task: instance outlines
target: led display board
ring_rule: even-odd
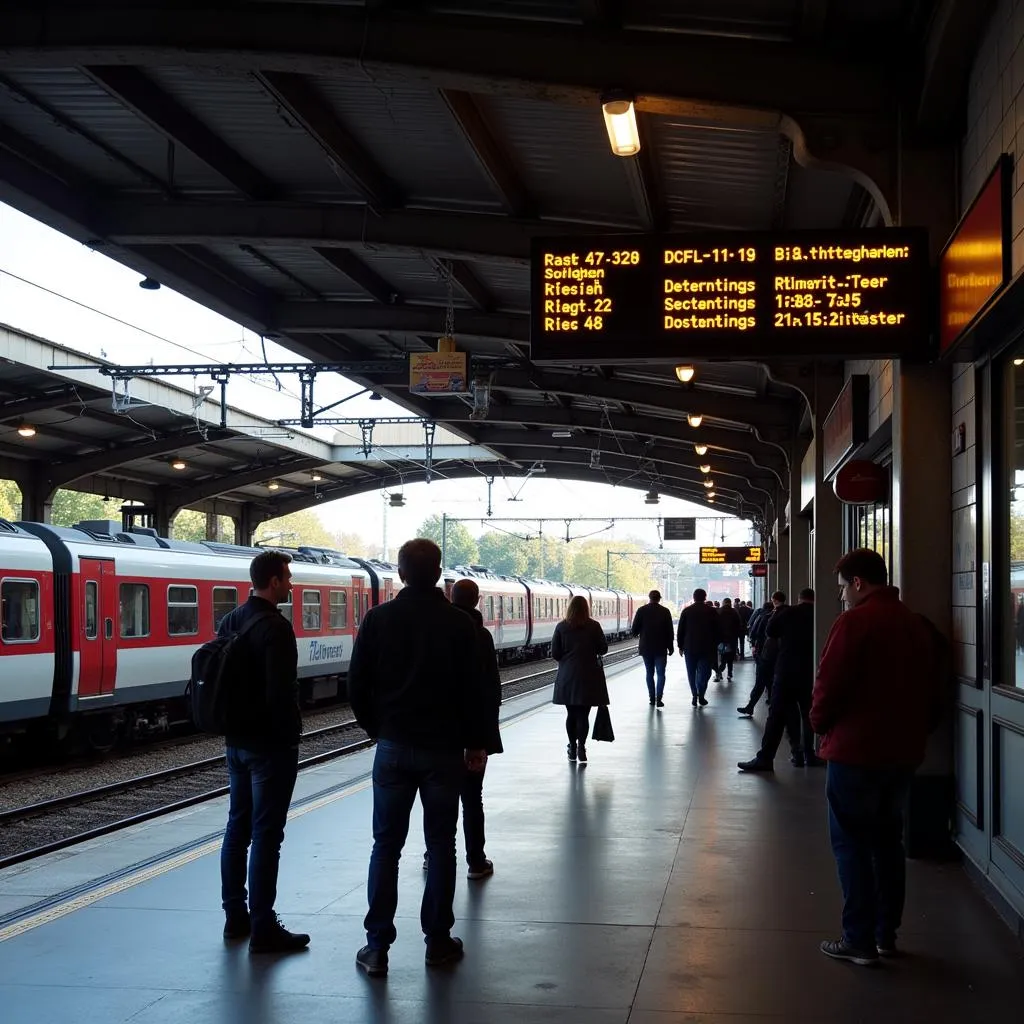
[[[663,521],[663,540],[696,540],[696,519],[692,517],[677,518],[667,517]]]
[[[834,357],[927,355],[930,336],[927,233],[920,229],[764,233],[724,232],[716,234],[585,236],[533,239],[531,269],[531,358],[535,361],[601,362],[671,361],[684,357],[710,358],[808,356]]]
[[[699,564],[736,564],[759,563],[764,562],[764,550],[762,546],[734,547],[702,546],[699,550]]]
[[[1011,239],[1010,220],[1013,167],[1011,158],[1004,154],[941,254],[939,264],[939,352],[945,354],[1011,277]]]

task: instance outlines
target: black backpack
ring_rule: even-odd
[[[255,624],[269,617],[271,613],[254,614],[238,631],[228,635],[216,637],[199,648],[192,657],[190,678],[185,695],[189,705],[193,722],[199,730],[216,735],[225,735],[231,726],[232,692],[238,678],[232,666],[242,648],[242,638]]]

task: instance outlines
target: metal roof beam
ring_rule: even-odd
[[[442,89],[440,93],[462,131],[472,153],[484,174],[491,182],[508,213],[518,217],[530,217],[535,215],[536,208],[524,184],[515,169],[509,154],[493,134],[475,98],[469,92]]]
[[[82,68],[92,80],[163,135],[187,149],[242,193],[252,198],[271,198],[279,192],[277,186],[232,149],[217,133],[211,130],[138,68],[120,65],[90,65]],[[173,66],[180,62],[172,59],[168,62]]]
[[[356,249],[387,249],[420,255],[425,252],[457,259],[477,256],[528,263],[533,236],[560,235],[580,236],[636,231],[635,223],[618,220],[587,224],[551,219],[514,219],[499,215],[414,209],[388,211],[377,217],[367,217],[362,206],[276,202],[235,203],[230,201],[156,203],[148,200],[113,200],[99,206],[96,220],[103,225],[103,236],[113,243],[126,245],[167,244],[307,245]]]
[[[194,428],[183,433],[165,436],[148,442],[136,443],[132,445],[119,444],[96,454],[64,462],[50,464],[45,471],[46,482],[53,489],[64,486],[72,481],[80,479],[137,461],[163,456],[202,443],[203,438]],[[218,438],[230,436],[228,432],[211,430],[207,436]]]
[[[352,331],[401,331],[429,336],[440,336],[444,331],[445,307],[419,305],[377,306],[369,303],[315,302],[283,302],[275,307],[270,321],[277,333],[285,334],[324,333]],[[528,318],[524,315],[479,313],[460,309],[457,314],[458,335],[499,341],[514,340],[527,342],[529,338]]]
[[[431,256],[431,262],[443,278],[450,272],[452,281],[477,310],[483,312],[493,312],[496,307],[495,301],[485,286],[473,272],[466,262],[458,260],[443,261]]]
[[[70,399],[77,397],[77,388],[69,385],[40,394],[0,402],[0,422],[23,418],[37,412],[45,410],[58,409]]]
[[[376,211],[402,205],[404,200],[400,190],[349,133],[311,80],[307,76],[270,71],[261,71],[256,74],[256,78],[270,94],[305,130],[323,150],[330,164],[350,179],[370,207]]]
[[[612,68],[617,86],[637,92],[641,109],[663,108],[678,96],[718,104],[847,117],[855,114],[891,118],[892,78],[880,66],[902,41],[881,39],[867,52],[840,55],[822,47],[720,36],[657,32],[638,29],[605,34],[576,25],[515,19],[394,13],[368,20],[364,7],[335,4],[302,4],[300,17],[294,4],[249,4],[241,17],[236,2],[206,3],[199,18],[193,7],[168,0],[138,5],[109,2],[88,5],[20,5],[5,17],[1,67],[132,64],[151,67],[198,66],[247,71],[277,71],[316,75],[351,74],[356,68],[372,68],[375,82],[419,80],[439,87],[587,105],[595,110]]]
[[[323,465],[323,460],[310,457],[302,457],[295,459],[267,463],[242,471],[231,473],[216,473],[207,479],[173,488],[170,497],[176,509],[188,507],[200,501],[231,492],[240,488],[279,478],[288,474],[311,469]]]
[[[346,249],[316,247],[315,252],[366,292],[375,300],[383,305],[392,305],[401,301],[398,291],[394,286],[366,264],[353,252]]]

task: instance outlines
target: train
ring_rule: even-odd
[[[153,529],[102,521],[82,522],[70,527],[0,519],[0,736],[41,733],[60,740],[75,734],[100,750],[126,737],[162,732],[187,721],[185,693],[193,652],[214,636],[222,618],[250,595],[249,561],[264,548],[209,541],[193,542],[160,537]],[[300,692],[305,704],[341,696],[358,626],[369,608],[391,599],[403,587],[394,564],[354,557],[325,548],[301,546],[295,549],[281,548],[292,556],[292,596],[280,609],[293,625],[298,645]],[[458,578],[474,577],[480,589],[480,610],[502,662],[549,654],[554,628],[574,595],[585,596],[610,640],[628,637],[636,608],[646,599],[620,591],[493,574],[481,565],[445,569],[438,584],[448,593]]]

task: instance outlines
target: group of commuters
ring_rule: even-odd
[[[425,884],[420,913],[427,966],[445,965],[463,957],[463,940],[453,935],[457,828],[461,802],[468,879],[479,880],[494,874],[493,862],[486,857],[482,787],[488,756],[503,751],[498,722],[501,688],[494,643],[478,609],[479,588],[471,578],[456,581],[449,597],[437,586],[442,570],[440,548],[430,540],[415,539],[400,547],[397,567],[404,586],[392,600],[367,611],[355,641],[348,679],[349,700],[358,723],[374,740],[372,842],[367,885],[366,943],[356,954],[356,964],[372,977],[388,974],[388,950],[395,940],[399,861],[408,833],[411,810],[418,795],[423,811]],[[280,854],[287,814],[296,780],[302,724],[297,683],[297,647],[292,625],[277,609],[291,594],[290,555],[266,550],[251,561],[252,596],[222,621],[218,635],[227,638],[245,631],[231,667],[238,696],[231,704],[226,741],[230,788],[228,820],[221,851],[222,906],[225,914],[224,937],[229,940],[248,938],[250,953],[288,953],[307,948],[311,936],[286,929],[274,910]],[[566,706],[569,761],[585,762],[590,709],[609,703],[602,661],[608,643],[585,598],[576,596],[553,634],[552,653],[559,665],[552,702]]]
[[[832,625],[819,660],[815,661],[815,593],[806,587],[792,606],[780,590],[744,622],[756,663],[754,689],[738,713],[750,717],[761,696],[767,692],[769,709],[760,747],[754,757],[737,765],[743,772],[771,772],[784,732],[789,736],[793,766],[825,766],[829,833],[844,899],[841,937],[820,943],[824,955],[864,966],[898,954],[896,941],[905,899],[904,811],[914,771],[923,760],[929,734],[937,727],[949,698],[949,669],[944,639],[928,619],[908,609],[888,582],[885,562],[877,552],[861,548],[847,553],[836,565],[839,598],[847,608]],[[728,599],[717,609],[700,588],[680,614],[675,643],[685,660],[694,706],[706,706],[705,692],[712,672],[731,671],[718,646],[736,634]],[[649,604],[638,610],[633,627],[646,667],[651,703],[662,708],[666,657],[672,653],[671,614],[660,605],[660,593],[652,590]]]
[[[944,709],[944,647],[936,628],[902,604],[878,553],[858,548],[836,564],[841,598],[848,608],[833,623],[817,666],[814,657],[814,592],[807,589],[792,607],[780,591],[746,622],[728,599],[717,610],[698,589],[673,633],[671,616],[656,590],[634,619],[652,706],[663,707],[666,664],[675,643],[686,663],[694,707],[704,707],[711,671],[731,671],[720,646],[739,639],[736,621],[747,628],[759,666],[755,692],[739,712],[750,715],[762,689],[769,693],[769,711],[760,750],[741,770],[770,771],[784,731],[789,731],[794,765],[827,764],[826,784],[829,832],[844,897],[841,938],[820,944],[827,956],[867,966],[895,953],[905,894],[903,812],[913,774]],[[449,964],[463,957],[463,942],[452,934],[460,801],[469,879],[487,878],[495,869],[485,853],[482,787],[488,756],[503,750],[497,722],[501,693],[493,642],[477,609],[479,590],[470,578],[453,585],[450,599],[438,588],[442,552],[432,541],[417,539],[402,545],[397,564],[404,587],[394,599],[367,612],[355,642],[349,678],[350,701],[358,722],[374,740],[372,842],[367,889],[366,940],[355,961],[369,976],[387,975],[389,947],[395,942],[399,862],[416,796],[422,801],[426,880],[420,910],[427,966]],[[231,803],[220,857],[225,939],[248,939],[253,954],[295,952],[309,945],[310,935],[287,930],[274,911],[281,843],[296,777],[302,724],[298,698],[296,640],[290,623],[277,609],[291,591],[290,556],[267,550],[251,561],[252,597],[222,621],[218,634],[226,638],[246,630],[237,668],[246,699],[234,708],[226,738]],[[568,759],[586,764],[590,709],[610,703],[602,663],[608,644],[584,597],[574,597],[554,633],[552,652],[559,663],[553,703],[565,705]]]

